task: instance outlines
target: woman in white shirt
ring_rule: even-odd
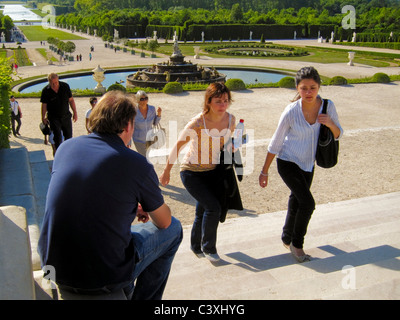
[[[132,138],[137,152],[146,157],[147,150],[146,143],[146,138],[148,131],[152,129],[153,125],[156,125],[160,122],[162,109],[159,106],[157,109],[153,106],[148,104],[148,95],[143,91],[141,90],[137,92],[136,97],[138,104],[138,110],[137,114],[135,118],[135,126],[133,136]]]
[[[339,122],[335,106],[331,100],[328,104],[327,114],[322,114],[323,99],[318,95],[321,80],[317,70],[312,67],[306,67],[299,70],[296,76],[296,86],[298,93],[295,101],[287,106],[281,116],[278,126],[270,142],[265,162],[259,177],[259,184],[264,189],[268,183],[268,171],[273,159],[277,156],[277,165],[280,176],[291,191],[289,198],[287,215],[282,235],[283,245],[289,249],[298,262],[310,261],[310,256],[306,254],[303,249],[304,239],[311,216],[315,208],[315,202],[310,190],[314,173],[315,156],[319,133],[320,125],[324,124],[331,130],[336,140],[342,136],[343,132]]]

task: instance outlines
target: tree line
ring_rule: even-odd
[[[62,20],[85,21],[84,25],[102,30],[108,28],[112,25],[133,25],[137,24],[148,25],[158,25],[183,26],[193,24],[225,24],[229,23],[258,24],[340,24],[343,17],[342,8],[349,3],[345,0],[197,0],[60,0],[38,0],[27,2],[34,6],[51,3],[57,6],[69,6],[73,12]],[[384,29],[388,31],[400,31],[400,0],[353,0],[350,4],[356,8],[357,28],[361,30]],[[73,24],[79,26],[81,22]]]
[[[51,3],[57,5],[65,5],[73,7],[79,11],[94,11],[126,9],[138,8],[139,9],[152,11],[157,10],[192,9],[204,9],[208,10],[231,9],[233,5],[237,4],[246,12],[251,10],[257,12],[266,13],[274,9],[279,10],[291,8],[298,10],[302,8],[312,8],[320,11],[327,10],[331,16],[340,12],[342,7],[348,4],[353,5],[360,14],[368,11],[373,8],[392,7],[399,7],[399,0],[352,0],[351,2],[344,0],[121,0],[117,1],[113,0],[38,0],[29,2],[36,3]]]

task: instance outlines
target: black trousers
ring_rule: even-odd
[[[291,191],[288,203],[288,209],[285,224],[283,228],[282,241],[286,244],[292,243],[295,248],[303,248],[304,240],[310,219],[315,208],[315,202],[310,190],[314,174],[314,168],[312,172],[307,172],[300,169],[298,165],[292,162],[282,160],[278,158],[277,161],[278,172],[285,183]]]
[[[64,140],[66,140],[72,138],[73,133],[72,128],[72,118],[71,120],[72,114],[67,114],[69,115],[64,116],[61,118],[57,118],[49,116],[50,125],[50,129],[53,131],[55,148],[57,149],[61,143],[62,141],[62,136],[64,136]]]
[[[17,115],[15,115],[12,111],[11,114],[11,122],[13,135],[19,134],[19,131],[21,127],[21,119],[19,114]],[[15,122],[17,122],[17,128],[15,128]]]

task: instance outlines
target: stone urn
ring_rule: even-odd
[[[348,52],[349,56],[348,54],[349,61],[348,65],[350,66],[354,66],[353,59],[354,61],[355,56],[355,52]]]
[[[104,94],[106,92],[106,88],[103,86],[101,82],[105,80],[105,78],[104,74],[105,70],[100,67],[100,65],[99,65],[94,69],[92,70],[93,74],[93,79],[97,82],[97,86],[94,89],[95,92]]]

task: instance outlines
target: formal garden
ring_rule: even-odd
[[[400,49],[400,6],[398,1],[358,1],[354,4],[357,15],[357,29],[344,28],[343,21],[349,13],[341,11],[342,5],[340,1],[318,1],[314,0],[293,2],[281,1],[243,1],[239,0],[193,1],[178,0],[174,1],[152,1],[132,0],[120,2],[105,0],[100,1],[88,0],[47,0],[45,1],[28,1],[27,5],[35,8],[35,12],[45,19],[47,13],[40,10],[49,3],[56,8],[55,23],[62,28],[68,28],[73,33],[31,25],[18,27],[29,41],[44,41],[55,51],[73,55],[76,41],[84,39],[77,31],[101,37],[108,48],[153,57],[160,55],[170,56],[173,51],[171,40],[176,36],[180,42],[180,49],[185,56],[193,56],[193,46],[197,47],[202,56],[213,58],[262,59],[290,60],[328,64],[348,62],[348,50],[342,49],[341,44],[354,46],[355,57],[354,63],[377,67],[387,67],[400,66],[400,53],[383,53],[364,50],[358,50],[358,46],[366,47]],[[32,65],[22,42],[13,46],[0,48],[2,105],[6,105],[10,88],[19,83],[34,79],[12,79],[11,61],[21,67]],[[332,78],[323,77],[323,85],[341,85],[368,82],[387,82],[400,80],[400,75],[388,75],[380,73],[370,77],[349,79],[339,76]],[[319,37],[327,42],[331,36],[331,43],[338,44],[337,48],[310,46],[305,47],[280,45],[274,44],[274,39],[311,39]],[[246,85],[239,79],[233,79],[228,84],[235,90],[257,87],[294,87],[293,78],[288,76],[277,83],[261,83]],[[8,107],[0,109],[0,145],[6,142],[9,131],[8,118]],[[205,85],[191,84],[182,87],[178,82],[170,85],[164,90],[168,92],[178,92],[182,90],[205,90]],[[14,25],[7,16],[0,15],[1,29],[9,40],[10,34],[9,30]],[[47,60],[58,61],[58,54],[50,54],[46,47],[36,49]],[[74,92],[75,96],[95,94],[91,89]],[[34,95],[15,93],[19,97],[29,97]],[[147,89],[151,92],[157,89]],[[252,68],[251,63],[246,67]]]

